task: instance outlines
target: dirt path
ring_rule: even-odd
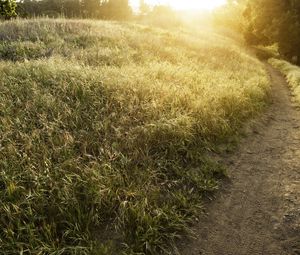
[[[180,253],[184,255],[294,255],[300,255],[300,112],[291,101],[291,97],[284,78],[275,70],[267,65],[273,84],[272,97],[272,103],[264,116],[251,128],[248,135],[241,143],[237,152],[224,160],[229,167],[229,181],[216,196],[215,200],[208,207],[207,216],[199,218],[200,224],[195,228],[197,238],[184,245],[186,247]]]

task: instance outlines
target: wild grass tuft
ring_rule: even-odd
[[[201,32],[193,34],[186,32],[173,32],[131,24],[96,21],[38,19],[34,20],[14,20],[0,24],[0,219],[0,254],[7,254],[168,254],[178,237],[189,230],[189,225],[202,207],[201,197],[217,188],[224,169],[208,157],[207,153],[236,134],[244,121],[258,112],[264,104],[265,96],[269,86],[267,76],[262,64],[232,40],[212,32]]]

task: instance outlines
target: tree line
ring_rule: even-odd
[[[45,16],[53,18],[59,17],[72,18],[87,18],[113,20],[134,20],[151,25],[168,28],[173,27],[178,27],[180,22],[180,17],[168,6],[163,5],[149,6],[144,0],[140,0],[139,10],[133,11],[128,0],[20,0],[16,5],[16,0],[0,0],[0,18],[9,19],[18,16],[22,18],[28,18]],[[1,3],[3,8],[4,12],[1,12]]]
[[[18,16],[24,18],[28,18],[42,16],[55,17],[78,18],[110,19],[119,20],[126,20],[132,18],[132,11],[128,0],[23,0],[16,2],[16,0],[0,0],[0,18],[5,19],[9,19]]]
[[[18,4],[17,11],[18,15],[22,17],[33,17],[40,16],[57,17],[62,16],[68,18],[83,18],[104,19],[127,20],[132,16],[132,9],[130,8],[128,0],[21,0]]]

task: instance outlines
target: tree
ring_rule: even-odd
[[[105,0],[101,5],[101,16],[106,19],[123,20],[127,20],[131,18],[132,16],[132,10],[130,6],[129,5],[129,1],[127,0]]]
[[[96,0],[83,0],[82,2],[82,6],[83,14],[84,18],[97,18],[99,17],[99,13],[101,5],[100,6],[100,1]]]
[[[300,0],[291,0],[287,1],[277,0],[248,0],[247,6],[244,12],[244,16],[246,21],[245,38],[248,43],[253,44],[269,45],[277,42],[280,54],[290,60],[295,58],[300,60],[300,47],[299,49],[300,41]]]
[[[245,8],[245,2],[241,0],[239,1],[227,0],[227,4],[215,9],[213,13],[213,19],[214,23],[217,27],[221,27],[228,28],[235,31],[239,33],[243,30],[244,24],[243,11]]]
[[[148,21],[151,25],[158,26],[164,28],[169,28],[180,27],[181,23],[181,19],[180,17],[170,6],[166,5],[157,5],[152,8],[152,9],[147,16]]]
[[[14,0],[0,0],[0,18],[9,19],[17,16],[16,11],[16,6],[17,8],[16,1]]]

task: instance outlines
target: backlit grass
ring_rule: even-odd
[[[300,103],[300,67],[292,64],[286,61],[274,58],[269,60],[270,64],[281,71],[286,78],[289,85],[290,85],[294,95],[297,102]]]
[[[224,174],[224,168],[205,155],[236,134],[243,123],[262,108],[269,84],[267,75],[262,64],[231,39],[214,33],[205,31],[194,33],[183,31],[172,32],[133,24],[95,21],[37,19],[8,21],[0,24],[0,219],[0,254],[168,254],[180,235],[189,231],[189,225],[202,208],[201,197],[218,188],[218,178]]]

